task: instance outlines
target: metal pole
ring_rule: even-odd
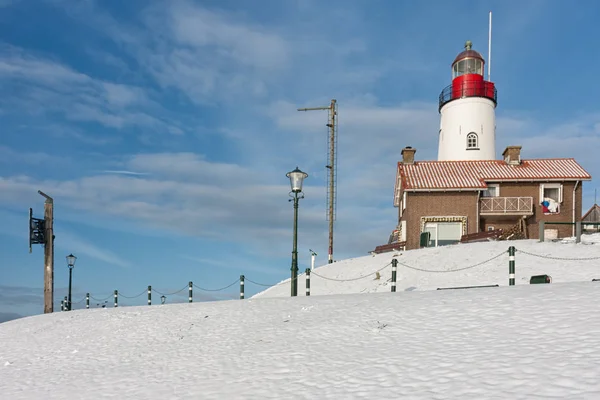
[[[510,246],[508,250],[509,254],[509,285],[514,287],[515,283],[515,248],[514,246]]]
[[[298,192],[294,192],[294,211],[293,234],[293,248],[292,255],[291,278],[291,296],[297,296],[297,275],[298,271],[297,254],[297,232],[298,210],[298,204],[299,200],[298,196]]]
[[[90,307],[89,305],[90,295],[89,293],[86,293],[86,309],[89,309]]]
[[[147,303],[148,301],[148,305],[151,305],[151,289],[152,291],[151,285],[149,285],[147,291],[148,298]]]
[[[396,292],[396,282],[397,266],[398,262],[396,258],[392,259],[392,281],[391,292]]]
[[[114,290],[114,307],[118,307],[118,290]]]
[[[310,296],[310,276],[311,270],[307,268],[305,271],[306,277],[305,282],[306,280],[306,296]]]
[[[240,299],[242,299],[243,300],[245,296],[244,290],[245,288],[245,277],[244,275],[240,275]]]
[[[193,301],[193,283],[191,280],[189,283],[189,290],[188,288],[189,294],[189,303],[192,303]]]
[[[69,267],[69,280],[68,299],[68,311],[71,311],[72,309],[72,269],[73,268]]]
[[[333,239],[334,231],[335,207],[336,169],[335,159],[336,145],[335,129],[336,125],[335,121],[336,115],[336,100],[332,98],[331,103],[329,127],[330,129],[330,141],[329,145],[330,149],[329,171],[329,176],[330,184],[328,189],[329,191],[329,205],[328,203],[329,211],[329,240],[328,263],[333,263]]]

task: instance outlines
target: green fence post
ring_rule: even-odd
[[[189,299],[189,303],[192,303],[193,301],[193,282],[191,281],[190,280],[188,285]]]
[[[310,296],[310,276],[311,270],[310,268],[306,268],[305,272],[306,276],[305,278],[306,286],[306,296]]]
[[[149,307],[151,304],[151,293],[152,289],[151,285],[149,285],[147,290],[147,294],[148,298],[147,300]]]
[[[69,304],[68,302],[68,298],[66,295],[64,298],[64,311],[69,311],[68,304]]]
[[[89,309],[90,308],[89,304],[90,298],[90,294],[88,293],[86,293],[86,309]]]
[[[245,288],[245,277],[244,275],[240,275],[240,299],[242,299],[242,301],[245,297],[245,292],[244,294]]]
[[[396,258],[392,259],[392,281],[391,292],[396,292],[396,284],[397,266],[398,262]]]
[[[114,307],[118,307],[118,290],[114,290]]]
[[[508,250],[509,256],[509,285],[514,287],[515,283],[515,252],[516,250],[514,246],[510,246]]]
[[[60,305],[61,303],[61,312],[64,311],[64,303],[62,299]]]

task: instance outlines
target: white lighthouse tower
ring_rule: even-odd
[[[483,76],[485,61],[479,52],[471,49],[472,43],[468,40],[465,45],[465,50],[458,55],[452,64],[452,83],[442,91],[439,97],[439,110],[441,117],[439,136],[438,161],[461,160],[492,160],[496,158],[495,151],[495,109],[497,102],[497,92],[493,82],[485,81]]]

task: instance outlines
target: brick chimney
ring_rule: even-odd
[[[414,156],[416,152],[416,150],[409,146],[407,146],[401,151],[402,159],[402,163],[405,164],[414,164]]]
[[[505,162],[510,165],[519,165],[521,162],[521,150],[522,146],[507,146],[503,153],[502,154],[503,157]]]

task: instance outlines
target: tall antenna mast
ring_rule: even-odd
[[[327,219],[329,223],[329,235],[328,258],[328,263],[333,263],[333,243],[334,223],[336,216],[336,208],[337,198],[336,194],[337,188],[337,157],[336,159],[338,137],[337,132],[337,104],[335,99],[332,99],[329,106],[309,108],[299,108],[298,111],[328,110],[328,121],[327,125],[329,129],[328,146],[328,163],[325,167],[330,171],[327,175]]]
[[[488,52],[488,73],[487,80],[490,81],[491,69],[491,48],[492,28],[492,13],[490,10],[489,15],[489,31]]]

